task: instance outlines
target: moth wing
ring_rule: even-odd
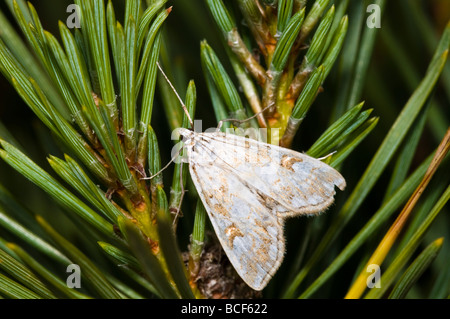
[[[217,157],[216,163],[223,162],[233,167],[234,173],[244,179],[261,193],[275,201],[274,205],[278,204],[286,209],[283,216],[320,213],[334,202],[335,186],[344,189],[346,184],[345,180],[337,170],[319,160],[299,152],[235,135],[219,133],[205,133],[202,137],[208,141],[208,146]]]
[[[271,208],[266,205],[265,200],[254,188],[233,172],[228,165],[215,158],[205,162],[205,154],[200,158],[198,152],[191,152],[189,159],[191,177],[207,212],[219,240],[232,265],[243,280],[251,287],[256,290],[262,290],[274,274],[282,262],[284,255],[283,219],[278,216],[275,207]]]

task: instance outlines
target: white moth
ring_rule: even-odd
[[[231,263],[241,278],[253,289],[262,291],[282,263],[285,251],[285,243],[283,228],[285,218],[300,215],[315,215],[329,207],[334,200],[335,185],[343,190],[347,184],[339,172],[319,160],[295,151],[236,135],[219,132],[199,133],[180,127],[177,132],[182,136],[192,179],[220,242]],[[193,123],[183,102],[158,63],[158,67],[180,101],[192,127]]]
[[[179,132],[183,139],[192,179],[210,219],[219,240],[232,265],[243,280],[253,289],[262,291],[282,263],[285,251],[285,240],[283,234],[284,218],[293,216],[317,214],[331,205],[334,199],[335,185],[343,190],[347,184],[339,172],[319,160],[295,151],[235,135],[219,132],[199,133],[180,127]]]

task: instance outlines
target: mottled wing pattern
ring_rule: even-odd
[[[219,133],[202,133],[199,137],[215,155],[219,160],[232,166],[234,172],[243,178],[260,193],[273,200],[278,204],[286,208],[285,216],[304,214],[315,214],[324,210],[333,202],[335,193],[335,185],[343,190],[347,184],[339,172],[319,160],[302,153],[297,152],[284,148],[230,134]]]
[[[345,180],[336,170],[318,160],[298,152],[234,135],[217,132],[213,133],[199,133],[183,130],[182,132],[187,138],[186,145],[191,176],[217,235],[230,261],[238,273],[249,286],[257,290],[263,289],[280,265],[284,256],[284,245],[283,226],[285,217],[302,214],[315,214],[327,208],[333,201],[335,185],[342,189],[345,187]]]
[[[267,206],[263,197],[258,194],[256,189],[246,184],[245,180],[236,175],[230,167],[216,158],[210,158],[212,161],[205,161],[204,154],[199,158],[199,152],[192,152],[189,156],[191,177],[208,214],[215,231],[224,250],[233,266],[242,279],[251,287],[256,290],[263,289],[281,264],[284,252],[283,219],[278,217],[277,213],[274,209]],[[195,148],[201,148],[200,144],[196,144]]]

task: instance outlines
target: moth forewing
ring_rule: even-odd
[[[266,202],[255,192],[254,188],[248,187],[243,179],[234,174],[228,165],[221,161],[213,162],[209,165],[199,165],[196,160],[199,153],[193,153],[190,164],[191,177],[207,212],[219,240],[232,265],[243,280],[251,287],[256,290],[262,290],[279,267],[283,258],[284,249],[283,228],[283,221],[271,208],[267,207]]]
[[[218,132],[212,133],[198,133],[183,129],[179,132],[184,136],[191,176],[221,244],[230,261],[243,280],[255,290],[263,289],[279,267],[284,257],[284,246],[283,225],[285,217],[303,214],[315,214],[327,208],[333,202],[336,184],[342,190],[345,186],[345,180],[338,172],[326,164],[304,154],[270,144],[263,143],[240,136]]]
[[[304,154],[284,148],[235,135],[218,132],[214,133],[195,133],[194,138],[199,144],[203,144],[203,147],[198,147],[197,152],[214,153],[209,156],[199,156],[199,158],[215,158],[214,162],[221,161],[227,164],[234,169],[234,173],[245,179],[246,183],[255,188],[260,193],[271,198],[294,214],[309,213],[316,213],[328,207],[332,200],[335,193],[334,186],[344,189],[346,185],[344,179],[339,172],[319,160]]]

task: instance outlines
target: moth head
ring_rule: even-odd
[[[185,128],[178,128],[177,131],[181,140],[185,143],[189,140],[190,140],[193,134],[193,131]]]

